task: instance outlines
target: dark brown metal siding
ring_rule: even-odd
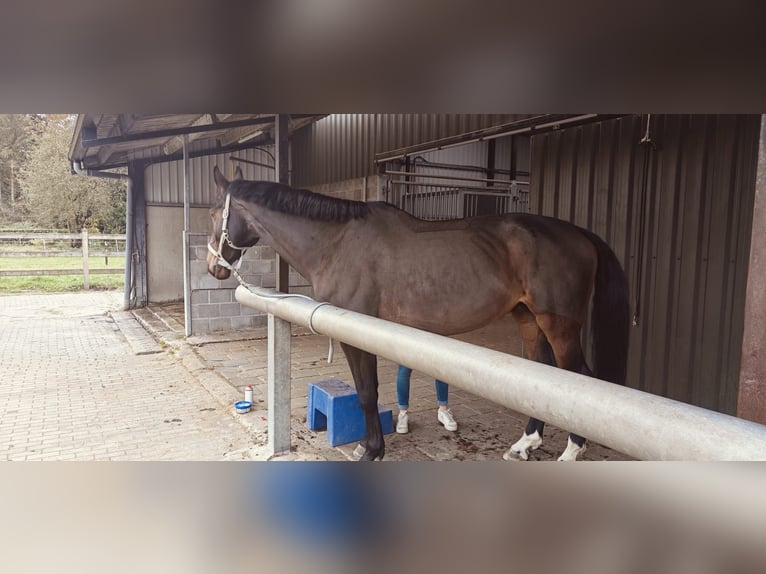
[[[377,174],[374,162],[375,154],[415,144],[502,124],[525,117],[520,115],[498,114],[491,115],[468,114],[333,114],[297,132],[292,139],[292,184],[301,187],[317,185]]]
[[[645,199],[643,241],[640,242],[644,155],[648,149],[638,143],[644,134],[646,117],[629,117],[532,137],[531,211],[570,220],[601,235],[613,248],[627,270],[633,304],[640,295],[638,323],[631,331],[628,386],[731,414],[736,412],[745,294],[754,190],[759,116],[652,116],[651,137],[658,147],[650,155]]]

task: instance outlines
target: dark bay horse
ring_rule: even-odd
[[[511,214],[434,222],[420,220],[387,203],[342,200],[274,183],[241,180],[241,171],[231,183],[215,167],[214,176],[218,191],[216,203],[210,210],[213,224],[207,270],[218,279],[225,279],[231,274],[227,266],[241,257],[242,250],[264,240],[312,284],[316,299],[347,309],[443,335],[452,335],[473,330],[509,313],[516,319],[528,358],[623,385],[626,373],[629,320],[628,290],[625,274],[612,250],[598,236],[565,221],[528,214]],[[383,459],[385,448],[377,407],[378,385],[376,356],[343,343],[366,422],[363,460]],[[541,446],[544,422],[531,417],[521,438],[504,454],[505,459],[528,460],[529,452]],[[587,367],[580,340],[581,331],[593,296],[592,317],[594,372]],[[575,460],[585,449],[585,438],[570,433],[567,448],[558,460]],[[229,215],[222,234],[224,211]]]

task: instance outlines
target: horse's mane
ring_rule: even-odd
[[[238,180],[231,182],[228,191],[234,197],[240,198],[247,202],[256,204],[272,210],[316,220],[341,222],[359,218],[365,218],[370,212],[369,206],[364,202],[341,199],[323,195],[306,190],[292,188],[286,185],[271,182]]]

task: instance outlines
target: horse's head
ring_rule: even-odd
[[[216,185],[215,203],[210,210],[212,222],[212,232],[209,240],[207,257],[208,271],[211,275],[220,280],[227,279],[230,275],[231,266],[241,258],[245,249],[256,244],[260,237],[249,230],[244,218],[238,215],[234,204],[228,192],[230,183],[216,166],[214,170],[214,178]],[[234,180],[243,179],[242,170],[237,166]]]

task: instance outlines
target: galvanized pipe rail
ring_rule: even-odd
[[[517,185],[529,185],[528,182],[524,182],[513,180],[492,179],[482,178],[472,178],[461,176],[452,176],[444,174],[430,174],[417,172],[395,171],[385,171],[383,175],[397,175],[409,177],[462,181],[498,184],[496,185],[510,187]]]
[[[240,303],[298,324],[311,327],[317,332],[420,371],[511,409],[540,419],[638,459],[647,460],[766,460],[766,426],[520,358],[325,304],[321,306],[311,299],[287,297],[273,290],[239,286],[235,296]]]

